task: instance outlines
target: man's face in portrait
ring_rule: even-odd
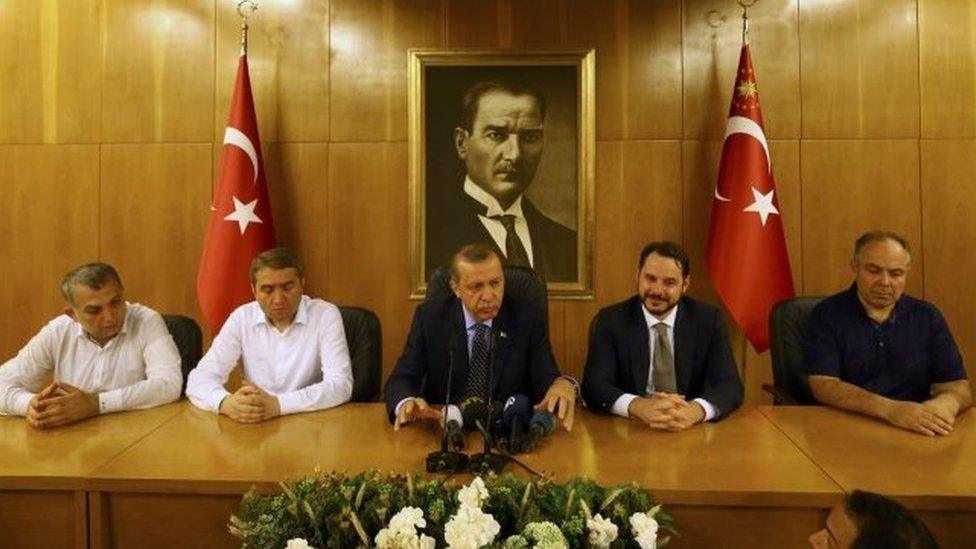
[[[513,95],[505,91],[488,91],[480,97],[471,130],[455,128],[455,143],[459,157],[465,162],[467,174],[474,183],[497,199],[503,208],[510,206],[526,189],[533,179],[544,146],[544,130],[541,109],[537,100],[531,95]]]

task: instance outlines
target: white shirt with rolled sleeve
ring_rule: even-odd
[[[202,409],[217,413],[222,400],[230,394],[223,386],[239,360],[243,361],[244,379],[277,397],[282,415],[328,408],[347,402],[351,398],[353,382],[349,354],[339,307],[323,300],[302,296],[294,321],[284,332],[278,331],[268,320],[256,301],[238,307],[228,318],[207,353],[189,375],[186,393],[193,404]]]
[[[90,339],[80,324],[65,314],[52,320],[13,358],[0,367],[0,413],[7,415],[26,415],[30,401],[49,378],[72,385],[85,392],[98,394],[101,414],[124,410],[149,408],[178,400],[182,386],[181,359],[175,344],[160,314],[150,308],[134,303],[127,303],[125,320],[119,333],[102,347]]]

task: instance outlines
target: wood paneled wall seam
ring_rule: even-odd
[[[407,250],[406,64],[409,47],[594,47],[597,53],[596,252],[594,301],[551,303],[553,349],[566,372],[580,374],[585,359],[588,323],[597,309],[632,293],[635,256],[644,241],[675,238],[688,248],[693,265],[692,295],[717,302],[704,265],[711,199],[740,41],[740,9],[729,0],[292,0],[263,3],[251,26],[249,61],[279,241],[297,248],[309,264],[309,291],[339,303],[364,305],[378,312],[384,328],[384,372],[389,373],[402,347],[415,303],[408,300]],[[134,300],[198,317],[194,295],[196,266],[219,155],[239,46],[239,22],[232,3],[221,0],[6,0],[0,11],[0,165],[7,167],[0,207],[0,260],[11,266],[0,302],[18,313],[1,321],[0,360],[5,360],[62,307],[55,286],[68,267],[100,257],[118,263]],[[967,288],[976,268],[965,256],[976,235],[972,209],[976,174],[976,0],[762,0],[750,12],[752,49],[795,282],[803,293],[838,291],[850,281],[848,258],[855,233],[873,226],[903,231],[915,247],[911,289],[943,309],[965,357],[976,361],[976,295]],[[771,378],[768,356],[755,354],[733,327],[733,347],[743,369],[749,402],[768,402],[759,385]],[[715,30],[705,20],[713,9],[726,21]]]

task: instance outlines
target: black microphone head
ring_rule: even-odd
[[[480,397],[471,397],[462,402],[460,407],[464,426],[470,428],[474,428],[476,421],[486,422],[486,418],[488,414],[488,406]]]
[[[553,414],[547,411],[541,411],[533,415],[530,424],[530,432],[536,436],[548,436],[554,431],[556,422],[555,417]]]
[[[520,423],[523,428],[527,428],[532,417],[532,408],[530,398],[523,394],[515,394],[506,401],[502,414],[505,426],[511,428],[514,422]]]

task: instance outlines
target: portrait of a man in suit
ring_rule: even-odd
[[[513,79],[495,78],[477,82],[466,90],[461,101],[461,118],[453,131],[453,144],[464,173],[447,193],[445,206],[436,211],[438,230],[428,231],[427,273],[445,263],[458,245],[471,242],[482,242],[492,245],[506,264],[532,267],[548,282],[574,281],[577,274],[577,232],[542,212],[525,194],[534,181],[546,144],[546,98],[536,90]]]

